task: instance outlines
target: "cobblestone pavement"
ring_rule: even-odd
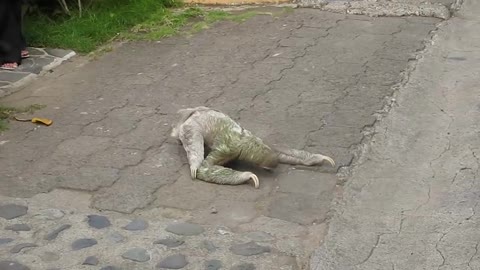
[[[22,64],[14,71],[0,70],[0,97],[10,94],[18,87],[36,77],[43,72],[48,71],[59,65],[64,61],[69,59],[75,55],[74,51],[68,50],[56,49],[28,48],[31,57],[22,60]]]
[[[331,200],[342,191],[342,180],[335,175],[352,162],[357,147],[376,120],[375,113],[383,108],[385,96],[390,96],[403,77],[402,73],[438,23],[439,19],[414,17],[392,18],[374,18],[300,9],[277,16],[257,16],[243,23],[224,22],[191,37],[175,37],[156,42],[126,43],[93,63],[78,58],[1,102],[20,106],[38,102],[48,106],[36,115],[52,118],[55,123],[51,127],[35,126],[30,123],[11,123],[11,129],[0,136],[0,203],[0,266],[9,269],[181,269],[247,269],[305,269],[311,252],[320,244],[326,231]],[[312,168],[281,166],[274,174],[256,171],[261,178],[261,188],[257,190],[250,185],[220,186],[190,179],[184,151],[178,143],[167,136],[179,108],[199,105],[211,106],[226,112],[256,134],[270,142],[327,154],[337,160],[337,168]]]

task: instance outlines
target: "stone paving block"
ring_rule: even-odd
[[[309,134],[309,141],[314,144],[332,147],[340,147],[347,148],[354,144],[359,144],[363,137],[363,135],[360,128],[354,127],[348,127],[350,128],[342,127],[326,126],[321,129],[313,132]],[[343,136],[337,136],[340,132]]]
[[[339,27],[334,28],[334,31],[341,31],[345,29],[343,28],[348,28],[348,31],[359,33],[365,33],[377,35],[389,35],[400,31],[405,22],[402,18],[392,18],[379,17],[376,21],[368,20],[344,20],[339,23]]]
[[[238,226],[238,232],[244,232],[261,231],[277,237],[289,236],[294,237],[300,237],[309,231],[303,226],[297,223],[283,220],[262,215],[258,217],[250,223],[242,224]]]
[[[287,172],[281,175],[278,180],[279,182],[279,192],[301,194],[317,196],[323,196],[328,197],[332,194],[336,184],[337,178],[334,174],[320,173],[313,171],[304,170],[298,169],[292,169]]]
[[[93,123],[85,127],[83,133],[84,135],[95,136],[115,137],[119,135],[127,132],[135,128],[139,120],[154,113],[154,111],[152,108],[148,108],[133,106],[128,106],[123,108],[115,109],[108,113],[106,118],[98,122]]]
[[[3,219],[9,220],[26,215],[29,207],[25,206],[16,204],[3,204],[1,205],[0,206],[0,217],[5,218]]]
[[[110,148],[102,152],[98,152],[92,155],[89,159],[88,164],[92,166],[104,167],[121,169],[127,166],[132,166],[137,164],[141,162],[143,158],[143,154],[140,150],[118,148]]]
[[[145,207],[150,203],[155,200],[154,192],[161,187],[167,184],[175,182],[178,177],[176,174],[182,164],[179,157],[177,145],[165,144],[158,149],[147,152],[146,157],[143,162],[135,166],[126,168],[120,175],[120,177],[110,188],[99,191],[93,198],[93,204],[96,208],[113,210],[121,212],[131,212],[137,208]],[[122,193],[122,197],[117,195]]]
[[[347,17],[343,14],[329,13],[325,12],[327,13],[322,13],[322,14],[321,18],[320,18],[316,16],[308,16],[308,15],[303,18],[303,23],[304,27],[311,28],[319,28],[328,29],[336,26],[339,20],[343,20]],[[312,15],[314,14],[309,14]]]
[[[270,52],[269,58],[270,57],[275,58],[281,58],[293,60],[303,56],[305,55],[306,49],[302,47],[280,47]]]
[[[35,171],[34,169],[31,169],[21,173],[17,176],[11,178],[16,179],[16,183],[8,186],[2,191],[11,196],[20,196],[23,192],[26,196],[30,197],[38,193],[47,192],[51,190],[58,185],[58,176],[54,175],[49,175],[45,173]],[[17,191],[13,193],[11,192],[17,190]],[[11,188],[13,190],[8,190]]]
[[[240,224],[249,222],[255,218],[258,215],[255,202],[238,201],[228,200],[220,200],[216,199],[212,204],[211,208],[204,208],[194,213],[192,221],[202,224],[221,225],[223,226],[234,227]],[[212,214],[212,208],[215,209]]]
[[[372,125],[376,121],[376,117],[373,115],[374,111],[356,110],[344,110],[342,111],[336,111],[325,118],[325,122],[327,126],[344,127],[358,127],[360,122],[365,126]]]
[[[216,196],[215,188],[215,184],[208,183],[198,180],[192,180],[190,176],[190,172],[187,166],[183,166],[180,178],[170,185],[161,187],[159,190],[154,193],[155,199],[151,206],[154,207],[169,207],[187,210],[192,210],[207,207]]]
[[[24,78],[29,75],[28,74],[28,73],[13,71],[0,70],[0,81],[12,83]]]
[[[274,194],[268,210],[267,216],[303,225],[308,225],[321,223],[325,221],[327,217],[327,213],[330,207],[331,199],[333,198],[333,194],[325,194],[322,196],[294,193],[281,193],[279,192]]]
[[[97,190],[102,187],[107,187],[112,185],[119,177],[119,173],[118,169],[92,166],[86,166],[88,167],[75,168],[65,167],[61,171],[57,172],[59,184],[60,187],[82,190],[92,191]]]
[[[38,74],[43,70],[44,66],[45,66],[53,62],[56,58],[48,56],[44,56],[42,57],[33,57],[26,59],[22,60],[22,64],[19,66],[18,71],[21,72],[29,73]]]
[[[336,106],[338,110],[367,110],[366,108],[373,113],[383,108],[385,104],[385,97],[389,97],[393,94],[393,90],[390,88],[383,87],[379,85],[359,85],[352,88],[347,89],[348,94],[341,98],[342,102]]]
[[[274,189],[275,185],[277,184],[275,178],[278,174],[270,175],[265,174],[261,175],[255,172],[259,178],[260,182],[260,188],[254,191],[252,185],[241,185],[237,186],[221,185],[217,185],[210,187],[215,190],[216,196],[215,195],[216,200],[223,201],[227,200],[251,202],[258,201],[268,196],[270,192]]]
[[[89,136],[80,136],[73,139],[69,139],[64,141],[58,145],[51,158],[61,164],[66,164],[66,165],[83,161],[90,155],[103,150],[107,149],[111,143],[109,138]]]
[[[312,38],[302,38],[290,37],[280,41],[279,45],[281,46],[279,47],[295,47],[299,45],[305,45],[310,46],[315,44],[315,40]]]
[[[116,211],[122,213],[131,213],[136,209],[145,207],[155,199],[150,190],[148,190],[140,185],[147,184],[152,185],[156,179],[150,176],[149,178],[139,176],[138,178],[125,180],[119,179],[111,188],[97,192],[93,199],[92,205],[95,209]],[[161,182],[154,185],[159,186],[166,184]],[[131,181],[138,181],[132,187]],[[122,194],[121,197],[117,195]]]

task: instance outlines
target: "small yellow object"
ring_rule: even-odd
[[[23,119],[15,117],[15,120],[20,121],[31,121],[33,123],[41,123],[47,126],[50,126],[53,122],[52,120],[45,118],[43,118],[35,117],[31,119]]]

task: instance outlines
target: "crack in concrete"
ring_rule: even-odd
[[[369,252],[369,253],[365,259],[359,263],[354,265],[356,267],[361,265],[365,263],[370,259],[373,254],[379,243],[381,238],[384,234],[380,234],[378,235],[377,235],[375,244],[374,245]]]
[[[480,242],[476,242],[478,243],[475,246],[475,251],[474,253],[470,258],[467,264],[470,269],[473,270],[473,266],[472,268],[471,263],[473,260],[473,259],[478,253]]]
[[[146,206],[138,207],[134,208],[131,212],[131,213],[135,213],[136,211],[140,211],[146,209],[152,205],[158,198],[154,196],[152,196],[152,199],[148,201],[145,205]],[[176,180],[170,183],[166,183],[161,185],[156,188],[154,188],[150,194],[154,194],[158,191],[163,187],[172,185],[179,180],[182,176],[180,174],[180,176],[176,178]],[[181,169],[185,167],[185,164],[183,164],[176,169],[178,170],[175,170],[174,174],[178,175],[179,174]],[[184,210],[185,209],[177,208],[176,209]],[[211,199],[214,200],[214,198]]]
[[[285,74],[284,73],[285,71],[293,69],[296,65],[298,60],[304,57],[308,54],[309,49],[317,45],[321,38],[325,38],[329,35],[329,31],[335,27],[337,27],[339,23],[343,20],[341,19],[336,20],[334,25],[326,28],[321,28],[325,30],[326,34],[318,36],[312,40],[315,41],[310,45],[308,45],[302,48],[304,52],[300,55],[296,56],[291,60],[292,64],[284,68],[279,71],[280,76],[278,79],[274,79],[268,82],[266,85],[267,86],[280,81],[284,78]],[[254,101],[260,96],[266,95],[275,88],[272,86],[265,91],[257,94],[252,98],[250,109],[254,107]],[[299,26],[294,29],[291,29],[288,36],[278,41],[278,45],[280,44],[281,40],[290,38],[294,35],[294,31],[305,27],[303,21]],[[291,107],[302,102],[297,99],[297,102],[288,106],[286,110],[288,111]],[[298,94],[301,95],[302,93]]]
[[[165,138],[160,144],[156,145],[152,145],[147,148],[147,149],[143,150],[142,157],[139,161],[135,164],[126,165],[119,169],[118,177],[113,181],[111,185],[106,186],[102,187],[100,187],[95,191],[99,191],[103,189],[107,189],[113,187],[122,177],[122,171],[127,170],[125,169],[136,167],[143,163],[147,157],[147,152],[156,147],[160,147],[164,145],[168,139],[168,137],[165,137]],[[129,212],[125,211],[120,211],[109,209],[110,211],[122,213],[126,213],[130,214],[134,212],[137,208],[134,208],[133,210]],[[91,201],[90,206],[91,207],[95,209],[100,210],[102,210],[94,206],[96,202],[95,198],[94,200]],[[178,173],[181,168],[183,165],[174,172]],[[158,189],[157,189],[150,193],[150,194],[154,194]],[[163,186],[162,184],[159,188]]]
[[[451,182],[451,184],[454,184],[459,173],[465,170],[472,170],[472,168],[467,167],[463,167],[459,169],[455,174]]]
[[[122,105],[118,106],[114,106],[104,113],[104,116],[97,120],[92,121],[87,124],[84,125],[80,131],[80,134],[84,134],[85,132],[85,128],[93,124],[98,123],[108,118],[108,114],[116,110],[119,110],[124,108],[129,105],[129,100],[127,99]]]
[[[254,69],[256,64],[263,61],[269,57],[273,51],[279,48],[280,47],[280,43],[283,38],[280,38],[275,42],[276,44],[274,48],[266,49],[264,53],[264,56],[259,59],[255,59],[250,63],[249,64],[250,67],[239,71],[236,75],[234,80],[229,83],[231,84],[222,86],[220,90],[220,94],[217,95],[212,97],[205,100],[204,104],[208,104],[212,102],[212,103],[219,98],[225,94],[225,93],[224,89],[228,86],[232,86],[237,83],[240,79],[240,76],[244,73],[250,71]],[[247,108],[243,108],[238,111],[237,112],[238,117],[235,117],[235,120],[239,120],[241,112],[245,110]],[[235,50],[239,53],[241,45],[237,45]],[[286,38],[290,37],[291,33],[294,29],[289,30],[289,34]],[[272,20],[267,24],[273,24],[276,20]]]
[[[442,268],[441,267],[445,265],[446,261],[446,259],[442,252],[440,251],[439,246],[440,243],[443,239],[448,233],[447,231],[447,233],[443,233],[439,240],[437,242],[435,246],[436,251],[439,253],[442,258],[442,262],[441,265],[438,266],[438,269]]]

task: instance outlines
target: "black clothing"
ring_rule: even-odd
[[[19,0],[0,0],[0,64],[17,62],[15,63],[21,64],[21,51],[26,48],[26,43],[22,31],[22,5],[23,1]]]

